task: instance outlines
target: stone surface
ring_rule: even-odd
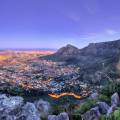
[[[16,116],[15,115],[21,107],[22,107],[23,103],[23,98],[21,97],[15,96],[17,97],[8,97],[4,94],[0,94],[0,120],[16,120]],[[12,115],[13,113],[14,115]]]
[[[106,114],[107,112],[110,108],[110,107],[107,103],[103,102],[97,102],[97,105],[101,114]]]
[[[108,116],[116,110],[116,105],[113,105],[108,109],[107,114]]]
[[[47,117],[49,113],[49,109],[50,111],[51,107],[49,103],[49,102],[41,100],[37,101],[34,103],[27,102],[25,105],[24,100],[23,98],[18,96],[14,97],[9,96],[8,98],[5,94],[0,94],[0,120],[41,120],[40,117],[43,118],[47,118]],[[61,114],[57,117],[60,117],[61,119],[62,114]],[[64,118],[64,113],[63,115],[63,120]],[[41,116],[41,114],[43,115],[45,116]]]
[[[1,95],[0,98],[1,98],[0,101],[0,119],[4,118],[5,116],[6,119],[10,119],[11,118],[7,115],[12,114],[14,113],[15,115],[18,110],[19,109],[20,109],[23,104],[23,98],[21,97],[15,96],[17,97],[6,97],[6,95]]]
[[[92,93],[89,98],[95,100],[98,98],[98,93],[94,92],[96,93]]]
[[[116,105],[116,106],[120,104],[120,99],[118,93],[114,93],[111,97],[111,103],[112,105]]]
[[[0,94],[0,100],[7,99],[7,96],[4,94]]]
[[[101,115],[99,111],[99,108],[97,107],[95,107],[91,109],[83,115],[82,116],[82,120],[99,120],[100,115]]]
[[[41,100],[40,100],[36,102],[35,101],[35,105],[39,112],[43,112],[47,114],[48,114],[49,111],[51,107],[49,102]]]
[[[27,102],[23,107],[22,109],[22,113],[21,118],[24,117],[25,119],[26,120],[40,120],[40,113],[38,113],[38,111],[33,103],[31,103]]]
[[[8,109],[12,110],[16,108],[21,106],[23,103],[23,98],[21,97],[12,97],[8,98],[1,100],[0,104],[1,106],[2,107],[6,109]]]
[[[50,115],[48,116],[48,120],[69,120],[68,114],[64,112],[62,113],[60,113],[60,114],[56,116],[57,115]]]

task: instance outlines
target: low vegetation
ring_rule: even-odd
[[[102,115],[100,118],[100,120],[120,120],[120,107],[118,107],[110,116]]]
[[[119,95],[120,93],[120,82],[114,81],[110,81],[100,90],[100,94],[102,94],[109,97],[114,93],[117,92]]]
[[[98,100],[103,102],[110,103],[110,97],[107,96],[103,94],[99,94],[98,99]]]
[[[75,109],[74,113],[77,114],[83,115],[81,114],[83,114],[89,110],[90,110],[90,108],[94,107],[96,103],[96,101],[94,100],[87,100],[86,102],[82,104],[78,107]]]

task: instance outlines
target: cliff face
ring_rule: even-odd
[[[99,43],[91,43],[86,47],[82,49],[81,50],[81,54],[84,55],[92,55],[98,57],[111,57],[113,55],[118,55],[120,52],[120,40],[116,40],[116,41],[103,42]]]
[[[54,54],[49,56],[46,56],[45,59],[50,59],[56,61],[63,61],[67,63],[68,64],[75,64],[79,65],[81,69],[80,72],[80,80],[82,80],[86,82],[95,83],[103,83],[107,80],[110,79],[114,79],[119,78],[119,67],[120,49],[120,40],[116,40],[116,41],[103,42],[99,43],[91,43],[86,47],[82,49],[79,49],[71,45],[67,45],[67,46],[60,49]],[[108,76],[110,77],[105,77]]]

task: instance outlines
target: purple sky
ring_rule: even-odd
[[[0,0],[0,48],[58,48],[64,45],[68,44],[72,44],[80,48],[85,46],[86,45],[91,42],[96,42],[113,40],[118,39],[120,38],[120,0]]]

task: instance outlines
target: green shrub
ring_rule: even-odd
[[[74,120],[82,120],[81,115],[77,115],[73,114],[72,116],[71,114],[71,119]]]
[[[115,120],[120,120],[120,108],[116,110],[115,110],[113,114],[114,116]]]
[[[110,103],[110,97],[109,97],[105,95],[101,94],[98,96],[98,100],[105,102]]]
[[[120,82],[115,81],[111,81],[107,83],[100,91],[100,93],[109,97],[114,93],[117,92],[120,94]]]
[[[52,107],[52,111],[49,112],[52,114],[57,115],[62,112],[64,112],[64,109],[61,107],[63,106],[55,105]]]
[[[120,120],[120,108],[119,108],[113,112],[110,116],[102,115],[100,116],[100,120]]]
[[[96,102],[95,100],[88,100],[88,101],[82,104],[76,109],[75,109],[74,113],[77,114],[83,114],[89,110],[94,106],[95,106]]]
[[[100,118],[100,120],[115,120],[113,115],[108,116],[104,115],[101,115]]]

